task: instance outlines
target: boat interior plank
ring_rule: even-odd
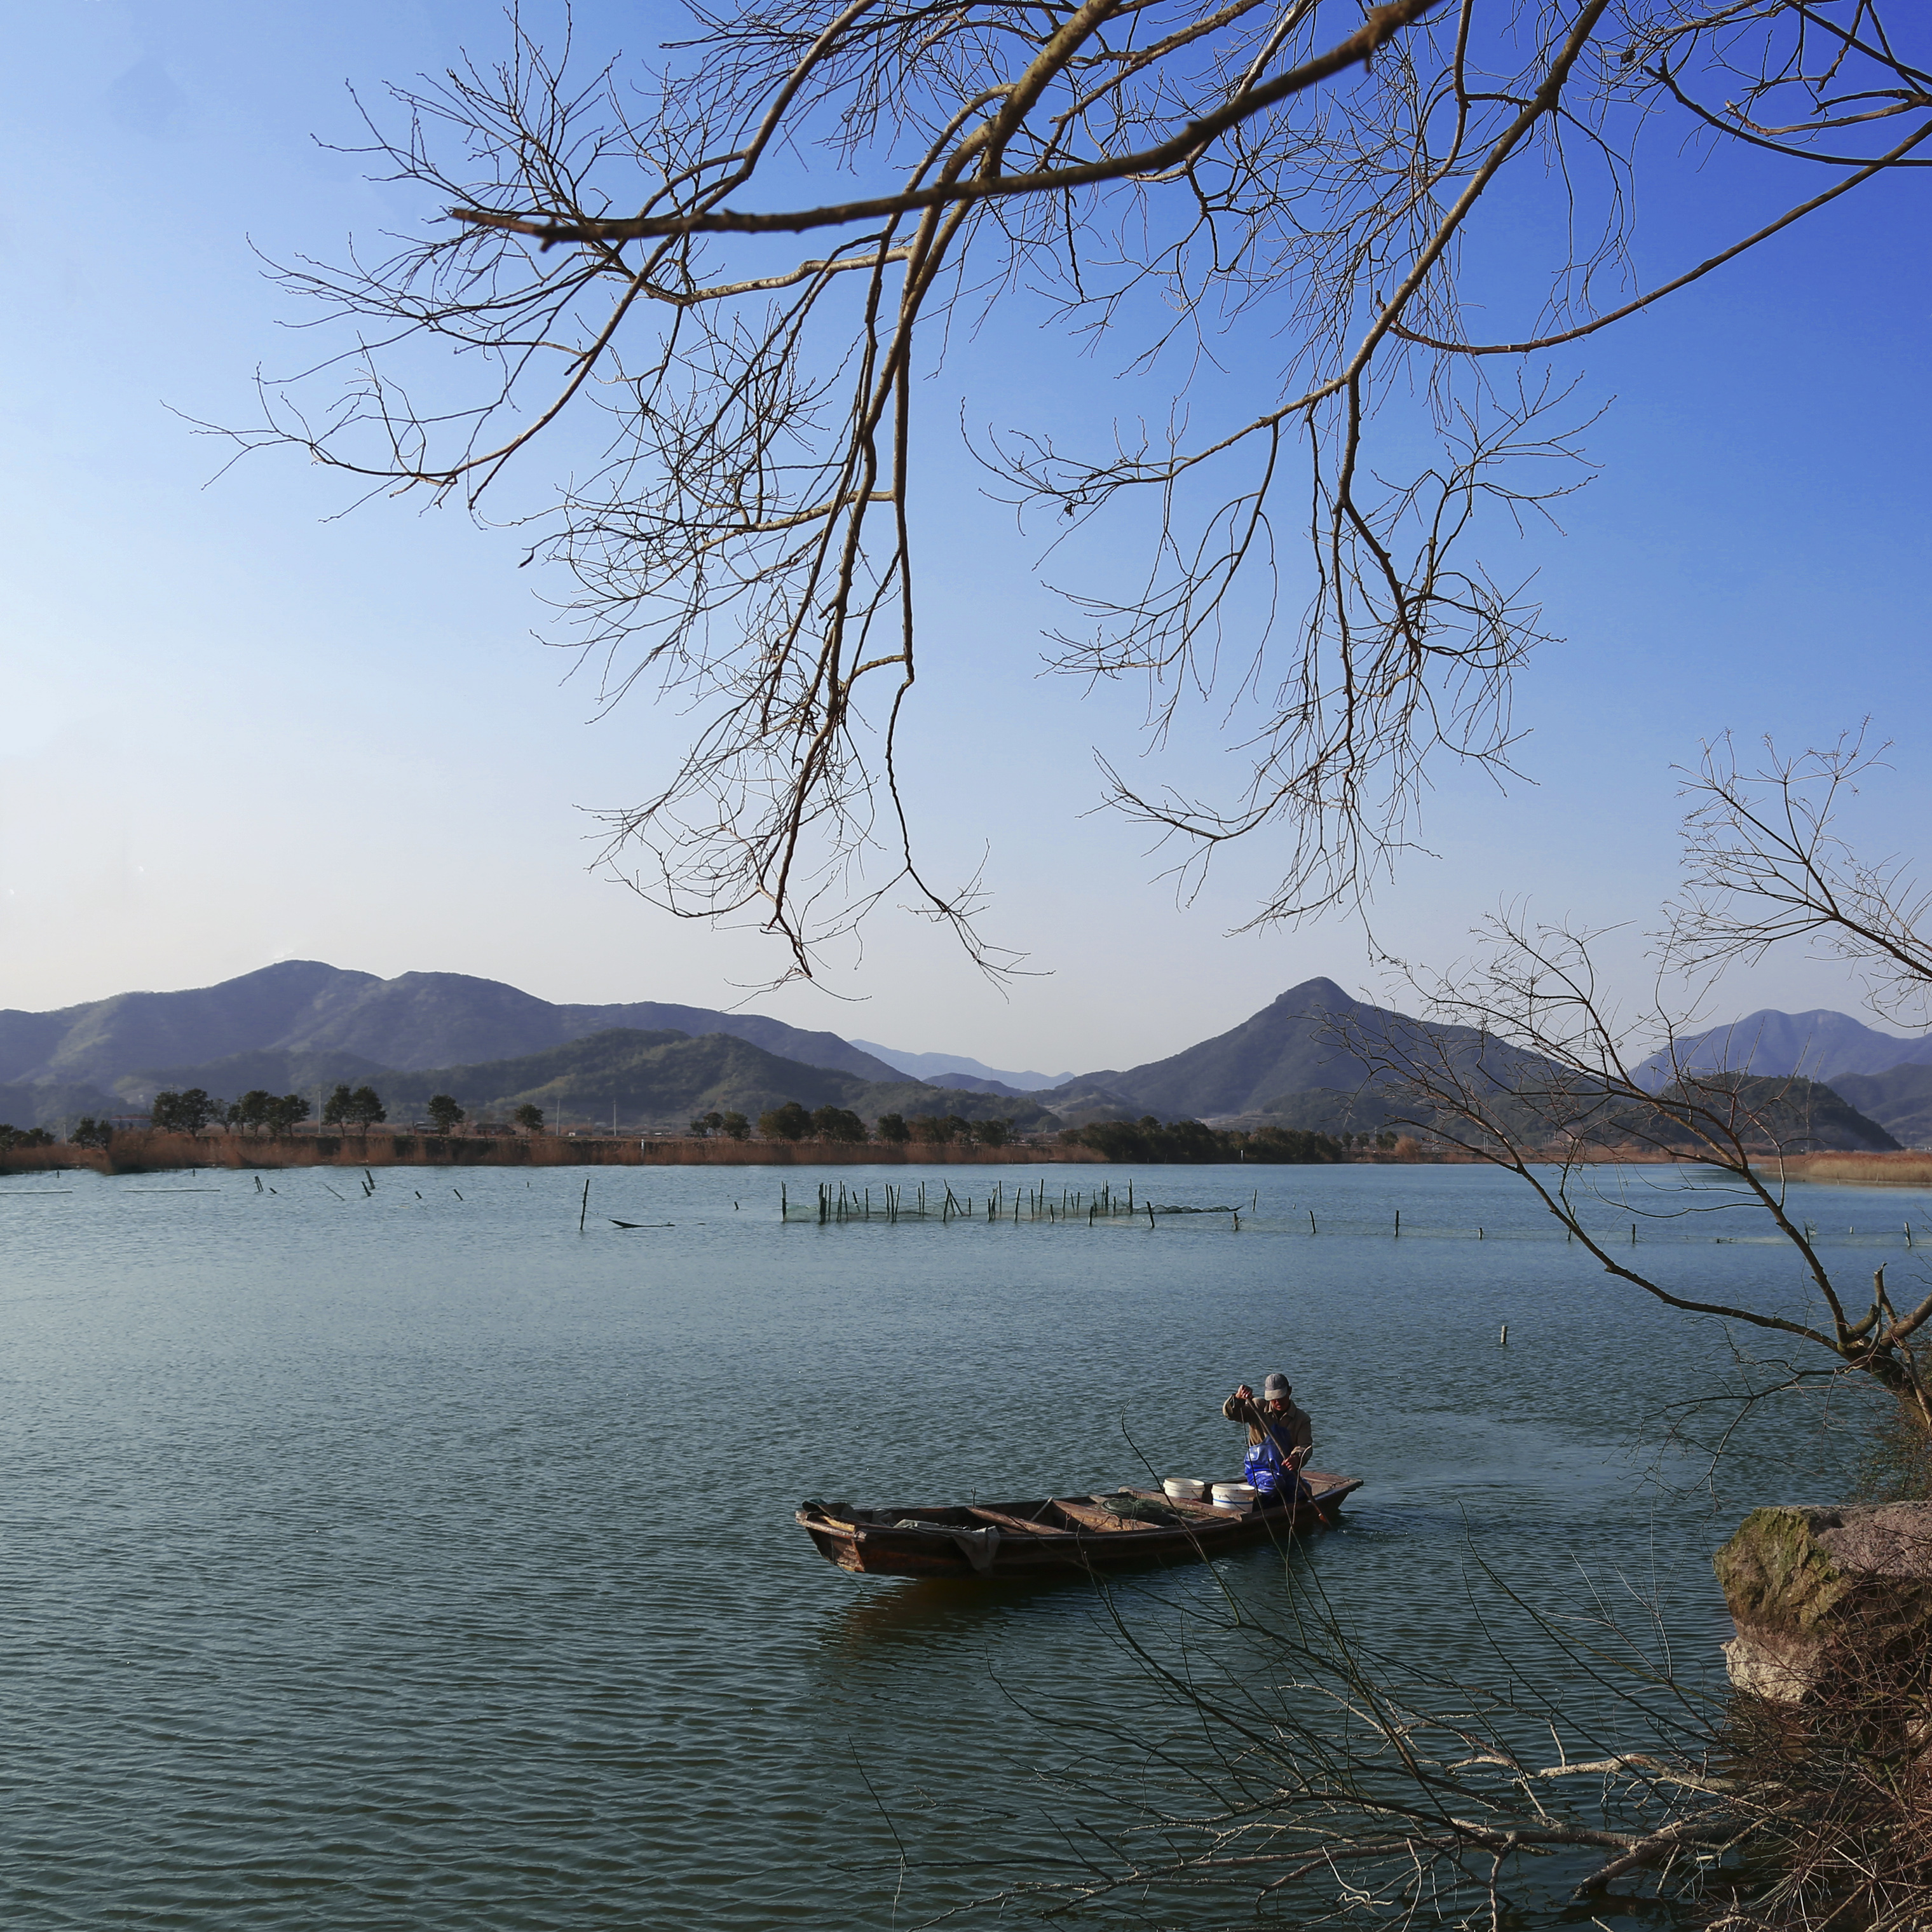
[[[1073,1533],[1064,1528],[1037,1521],[1030,1521],[988,1506],[970,1505],[967,1514],[1009,1532],[1034,1536],[1065,1537]]]
[[[1063,1498],[1055,1499],[1058,1507],[1067,1516],[1085,1528],[1105,1532],[1144,1532],[1173,1527],[1121,1517],[1093,1502]]]

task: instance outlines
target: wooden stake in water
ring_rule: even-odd
[[[586,1176],[584,1187],[580,1211],[580,1234],[584,1232],[586,1216],[587,1214],[587,1202],[590,1183],[590,1178]]]
[[[1502,1325],[1499,1345],[1507,1346],[1508,1340],[1508,1324],[1505,1323]]]

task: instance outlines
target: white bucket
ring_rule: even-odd
[[[1163,1490],[1168,1498],[1176,1500],[1200,1501],[1207,1495],[1209,1485],[1204,1480],[1174,1478],[1164,1480]]]
[[[1238,1510],[1245,1510],[1252,1508],[1259,1493],[1254,1486],[1244,1482],[1215,1483],[1212,1486],[1211,1498],[1214,1507]]]

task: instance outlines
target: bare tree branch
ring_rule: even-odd
[[[1827,746],[1784,758],[1767,739],[1763,761],[1753,770],[1742,767],[1728,735],[1706,746],[1696,770],[1684,773],[1682,795],[1692,801],[1686,819],[1686,878],[1683,891],[1670,910],[1666,945],[1671,958],[1692,970],[1758,959],[1774,944],[1819,938],[1832,954],[1862,970],[1878,1010],[1925,1024],[1932,983],[1932,944],[1925,938],[1932,902],[1900,858],[1862,860],[1835,827],[1836,816],[1866,774],[1882,767],[1888,745],[1868,753],[1863,728]]]
[[[915,552],[945,532],[916,488],[934,460],[915,412],[955,326],[995,314],[1108,351],[1162,398],[1154,430],[1118,425],[1111,451],[1070,448],[1037,423],[987,432],[976,451],[1022,518],[1046,514],[1073,622],[1055,635],[1053,662],[1077,676],[1145,679],[1151,751],[1189,700],[1220,701],[1248,775],[1226,799],[1196,799],[1106,765],[1112,802],[1181,842],[1184,873],[1233,839],[1278,835],[1281,879],[1256,916],[1282,920],[1358,895],[1412,837],[1427,772],[1443,758],[1510,775],[1512,680],[1546,633],[1528,587],[1480,548],[1540,519],[1582,478],[1568,378],[1544,367],[1494,384],[1483,358],[1538,356],[1631,314],[1918,158],[1932,123],[1932,92],[1864,0],[1071,0],[928,7],[914,0],[693,8],[692,35],[651,62],[580,60],[568,32],[548,45],[513,15],[505,52],[391,94],[368,128],[374,170],[419,198],[421,224],[380,256],[282,271],[338,344],[303,374],[260,385],[263,418],[237,445],[296,446],[380,493],[419,490],[503,518],[574,584],[560,616],[607,708],[646,683],[687,716],[682,754],[607,820],[610,867],[678,914],[762,923],[798,974],[900,886],[994,973],[1018,964],[979,936],[980,884],[933,880],[897,783],[921,626]],[[1778,164],[1850,172],[1673,281],[1634,292],[1630,194],[1652,142],[1684,130],[1774,148]],[[1523,341],[1479,345],[1462,322],[1462,259],[1504,180],[1552,196],[1574,241]],[[1130,591],[1084,549],[1103,512],[1118,542],[1145,533],[1146,575]],[[497,507],[544,444],[568,483]],[[849,176],[850,195],[800,194],[804,162]],[[794,255],[786,237],[849,230]],[[1276,635],[1283,590],[1305,614]],[[1300,542],[1280,544],[1284,488]]]
[[[1608,1273],[1671,1309],[1801,1341],[1906,1407],[1922,1432],[1932,1436],[1932,1382],[1910,1339],[1932,1313],[1932,1298],[1902,1316],[1890,1303],[1881,1267],[1861,1314],[1832,1274],[1805,1219],[1792,1208],[1782,1166],[1785,1156],[1809,1150],[1810,1082],[1712,1070],[1680,1048],[1684,1022],[1660,1003],[1643,1017],[1651,1051],[1634,1062],[1624,1044],[1631,1030],[1600,989],[1590,934],[1537,923],[1507,909],[1484,923],[1474,958],[1452,970],[1413,978],[1424,1017],[1372,1027],[1358,1017],[1338,1022],[1345,1042],[1384,1094],[1402,1096],[1412,1126],[1438,1142],[1516,1174],[1574,1241]],[[1670,1286],[1667,1249],[1652,1263],[1636,1238],[1637,1224],[1735,1215],[1746,1209],[1778,1239],[1801,1268],[1813,1306],[1807,1310],[1712,1300]],[[1620,1192],[1616,1205],[1631,1221],[1628,1246],[1611,1232],[1600,1190],[1605,1159],[1620,1152],[1694,1164],[1695,1182],[1666,1168],[1646,1201]]]

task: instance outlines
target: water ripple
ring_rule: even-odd
[[[18,1926],[261,1928],[886,1928],[970,1894],[998,1854],[1024,1867],[1057,1842],[1038,1774],[1070,1747],[1054,1723],[1160,1721],[1089,1588],[856,1583],[818,1560],[789,1521],[797,1496],[996,1497],[1136,1478],[1136,1444],[1166,1468],[1230,1470],[1239,1453],[1217,1403],[1235,1380],[1287,1366],[1318,1419],[1322,1462],[1371,1478],[1348,1528],[1298,1556],[1378,1641],[1450,1668],[1470,1655],[1469,1540],[1518,1575],[1638,1579],[1700,1654],[1717,1628],[1706,1556],[1728,1520],[1660,1514],[1628,1450],[1646,1414],[1690,1372],[1679,1328],[1546,1241],[1508,1183],[1469,1171],[1273,1170],[1240,1234],[1183,1216],[1159,1229],[779,1226],[762,1176],[641,1168],[597,1174],[594,1204],[619,1216],[675,1222],[644,1248],[575,1229],[579,1177],[480,1173],[431,1204],[383,1174],[374,1196],[338,1201],[308,1174],[269,1197],[242,1177],[164,1198],[81,1177],[62,1198],[0,1197],[10,1274],[0,1372],[0,1574],[8,1626],[0,1906]],[[1795,1294],[1742,1245],[1706,1244],[1694,1262],[1704,1287]],[[1178,1616],[1202,1577],[1177,1571],[1132,1580],[1131,1615]],[[1510,1241],[1393,1241],[1378,1230],[1397,1204],[1406,1222],[1516,1232]],[[1817,1482],[1818,1443],[1767,1444],[1761,1480]],[[1265,1551],[1222,1566],[1229,1588],[1278,1596],[1280,1560]],[[1230,1181],[1211,1171],[1160,1177],[1161,1199],[1219,1201]],[[1294,1216],[1312,1205],[1334,1232],[1311,1239]]]

